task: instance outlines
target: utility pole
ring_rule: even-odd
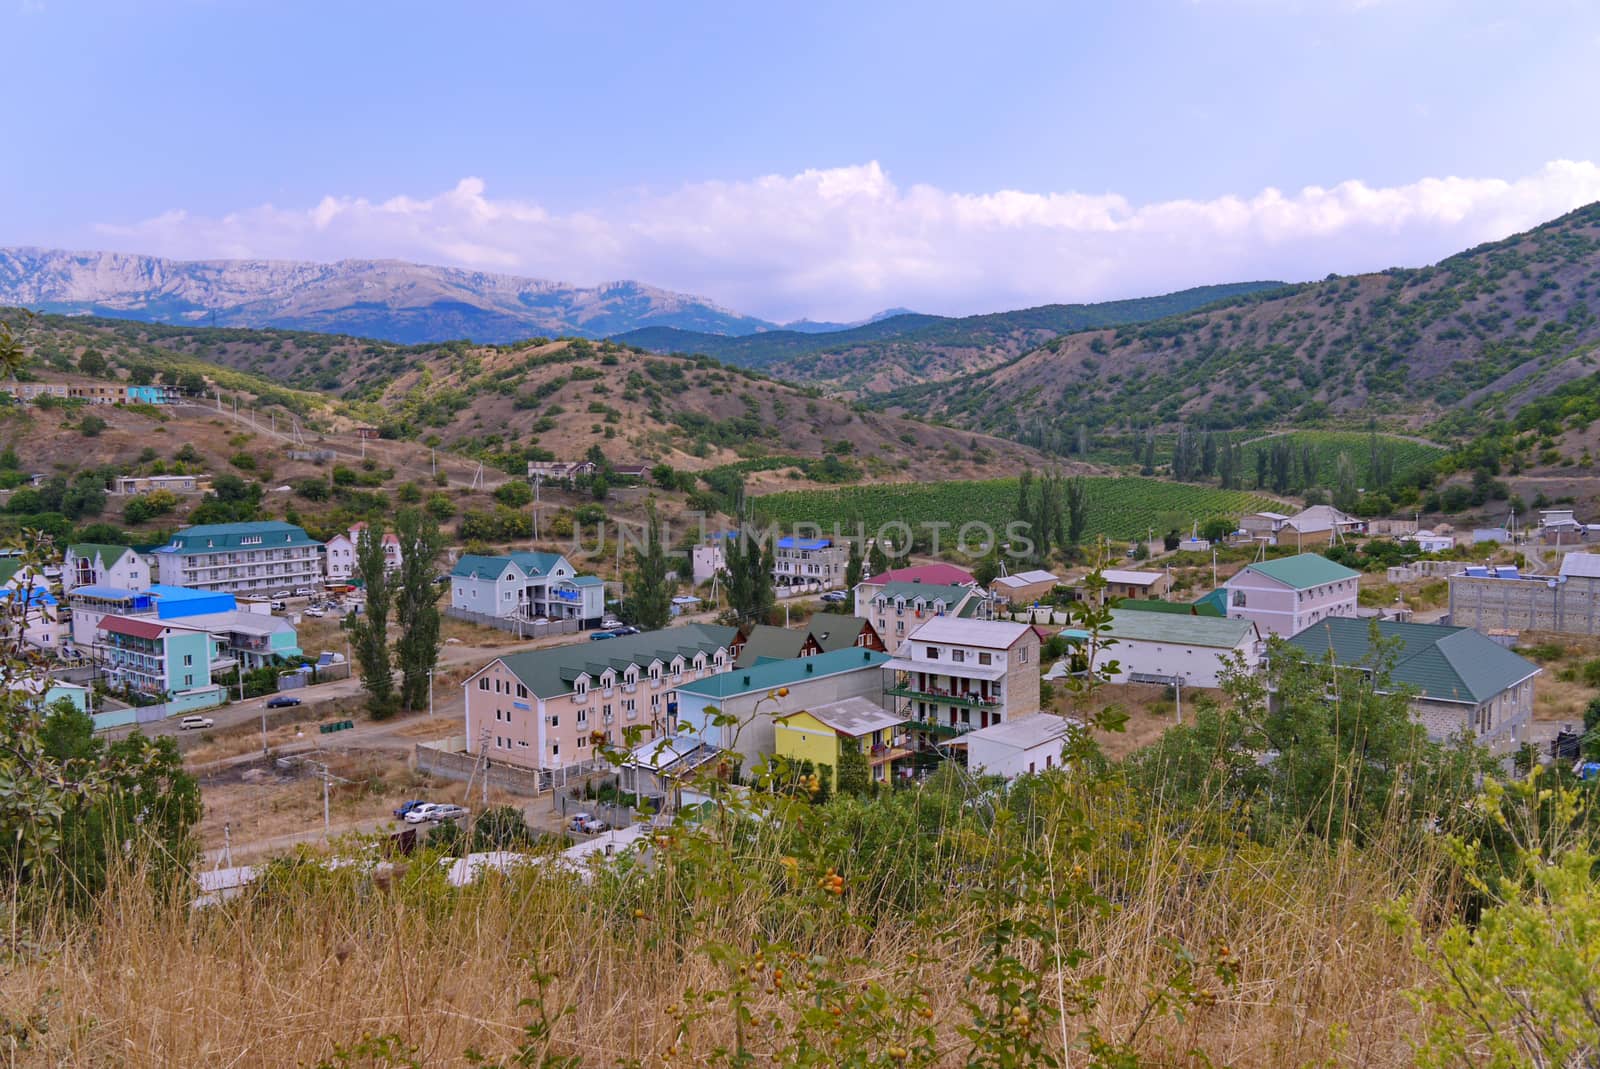
[[[428,715],[431,719],[434,714],[434,686],[433,682],[435,670],[430,668],[428,672],[429,686],[429,690],[428,697],[429,701],[428,710]]]

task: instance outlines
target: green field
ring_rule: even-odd
[[[842,531],[863,524],[871,531],[895,520],[915,526],[935,521],[950,524],[952,530],[969,521],[983,522],[1000,531],[1016,517],[1017,479],[853,486],[821,490],[791,491],[761,496],[754,501],[758,516],[787,528],[799,523],[814,523],[827,530],[837,524]],[[1087,534],[1117,539],[1132,539],[1161,526],[1163,520],[1176,520],[1183,528],[1219,515],[1235,519],[1248,512],[1282,507],[1277,501],[1246,491],[1233,491],[1133,477],[1090,477]]]
[[[1243,476],[1248,481],[1254,481],[1255,455],[1258,450],[1286,440],[1292,443],[1297,453],[1308,443],[1316,450],[1319,484],[1331,488],[1335,479],[1337,459],[1340,453],[1348,454],[1362,486],[1370,484],[1370,440],[1367,432],[1309,431],[1293,432],[1241,445]],[[1394,474],[1397,481],[1404,482],[1420,470],[1431,466],[1447,454],[1444,448],[1381,434],[1377,436],[1381,447],[1394,451]]]

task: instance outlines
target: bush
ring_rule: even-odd
[[[533,491],[524,480],[513,479],[496,488],[492,496],[499,503],[510,508],[520,508],[529,505],[533,499]]]
[[[108,425],[105,420],[94,414],[90,413],[84,415],[80,423],[80,433],[85,437],[97,437],[105,430]]]
[[[445,521],[454,517],[457,511],[455,503],[447,493],[435,492],[428,496],[425,508],[431,516],[440,521]]]

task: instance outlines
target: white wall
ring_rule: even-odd
[[[1157,642],[1120,638],[1101,654],[1105,660],[1117,660],[1120,669],[1111,681],[1120,683],[1127,682],[1131,673],[1184,677],[1187,686],[1214,688],[1220,685],[1219,675],[1224,665],[1224,659],[1241,652],[1252,670],[1259,664],[1261,658],[1252,636],[1235,649],[1186,646],[1168,642]]]
[[[1018,749],[987,740],[968,739],[968,768],[973,774],[1000,775],[1010,779],[1031,772],[1043,772],[1046,768],[1060,766],[1061,752],[1067,740],[1062,736],[1027,749]]]

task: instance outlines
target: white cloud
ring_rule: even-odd
[[[1294,280],[1428,262],[1483,241],[1498,239],[1600,198],[1600,164],[1557,160],[1520,179],[1433,177],[1391,188],[1350,181],[1286,193],[1270,187],[1253,195],[1134,204],[1118,194],[995,192],[970,194],[896,183],[877,163],[741,181],[706,181],[663,193],[636,193],[581,212],[553,213],[532,202],[492,198],[481,179],[468,177],[441,194],[383,200],[329,196],[307,209],[263,205],[212,219],[175,210],[135,224],[98,226],[100,239],[126,250],[180,257],[311,259],[389,257],[589,283],[626,277],[711,297],[739,310],[776,318],[855,318],[891,305],[962,314],[1057,301],[1088,301],[1157,293],[1197,284],[1264,278]]]

